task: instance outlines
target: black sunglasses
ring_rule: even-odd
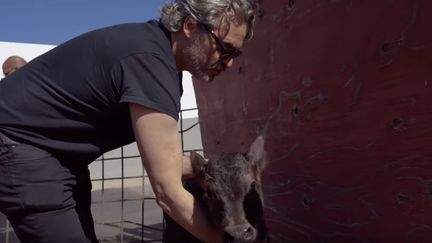
[[[214,40],[218,46],[220,50],[221,53],[219,59],[222,60],[226,60],[233,59],[241,55],[242,53],[240,50],[234,47],[229,43],[225,43],[218,38],[209,27],[199,22],[198,22],[210,35]]]

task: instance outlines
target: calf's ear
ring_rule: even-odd
[[[203,179],[205,175],[206,170],[206,166],[207,162],[199,153],[193,151],[190,156],[192,169],[194,176],[199,179]]]
[[[257,166],[258,168],[263,169],[265,168],[267,162],[266,159],[266,154],[264,150],[264,139],[262,136],[258,136],[255,140],[251,145],[248,152],[247,156],[249,160],[252,164]]]

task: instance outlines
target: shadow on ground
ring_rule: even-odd
[[[100,239],[100,242],[114,243],[115,242],[162,242],[163,236],[163,227],[162,222],[161,224],[146,226],[142,227],[142,225],[136,225],[136,227],[130,227],[122,230],[123,234],[119,234],[112,237]],[[113,227],[119,227],[116,225],[110,225]]]

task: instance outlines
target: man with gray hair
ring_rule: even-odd
[[[195,78],[205,81],[211,81],[220,73],[233,65],[234,59],[240,55],[244,41],[251,38],[258,3],[254,0],[177,0],[162,7],[161,19],[147,22],[117,25],[86,33],[58,46],[28,63],[26,68],[4,80],[0,86],[0,186],[0,211],[8,217],[21,242],[97,242],[90,210],[91,198],[91,184],[87,165],[105,152],[136,141],[158,203],[169,216],[198,238],[206,242],[222,242],[222,234],[209,223],[202,207],[182,185],[182,180],[191,176],[190,158],[183,156],[177,130],[177,123],[182,91],[180,71],[189,71]]]

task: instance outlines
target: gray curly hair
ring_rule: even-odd
[[[247,30],[246,39],[251,39],[253,34],[253,25],[256,17],[259,4],[258,0],[176,0],[164,5],[161,10],[161,22],[170,32],[176,32],[181,29],[187,16],[191,16],[198,21],[206,26],[210,27],[212,29],[219,24],[226,24],[231,21],[236,20],[247,24]],[[232,15],[228,14],[230,13],[235,13]]]

